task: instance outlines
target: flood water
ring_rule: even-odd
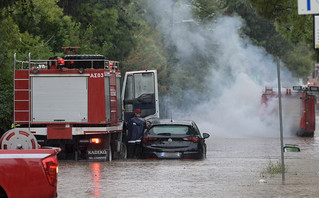
[[[70,197],[74,198],[89,197],[318,197],[319,191],[319,134],[315,132],[315,137],[310,138],[290,137],[284,137],[284,144],[298,144],[302,152],[286,152],[284,157],[287,169],[284,185],[282,181],[282,175],[278,174],[273,177],[262,177],[261,173],[267,166],[270,160],[275,164],[281,160],[279,136],[271,138],[224,138],[211,136],[207,141],[208,152],[206,160],[140,160],[132,159],[108,162],[73,162],[59,161],[58,197]]]

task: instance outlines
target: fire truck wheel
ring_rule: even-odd
[[[108,153],[108,156],[107,161],[111,162],[112,160],[112,151],[110,146]]]
[[[120,145],[120,151],[112,153],[115,155],[113,155],[113,159],[126,159],[127,157],[127,148],[125,143],[121,142]]]
[[[38,148],[38,144],[36,139],[34,135],[30,132],[26,130],[22,130],[18,128],[15,128],[8,131],[1,137],[0,142],[0,149],[36,149]]]
[[[126,144],[122,142],[120,146],[119,158],[122,159],[126,159],[127,157],[127,149]]]

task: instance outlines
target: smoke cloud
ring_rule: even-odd
[[[175,3],[172,10],[172,0],[165,0],[157,1],[149,0],[147,5],[149,13],[147,20],[156,26],[159,31],[168,36],[166,42],[176,47],[176,58],[181,62],[188,60],[195,59],[195,55],[199,53],[204,57],[209,57],[204,60],[210,60],[209,67],[205,75],[209,74],[203,83],[208,87],[206,99],[196,103],[186,104],[188,110],[181,109],[175,109],[171,107],[173,113],[173,117],[177,119],[190,119],[195,121],[198,125],[202,132],[207,132],[214,136],[231,137],[266,137],[279,136],[279,123],[278,112],[273,111],[278,108],[278,101],[272,101],[266,109],[261,103],[261,95],[265,86],[270,86],[277,87],[277,64],[273,57],[267,53],[264,49],[255,45],[246,37],[241,33],[241,28],[245,25],[240,17],[236,16],[222,16],[218,17],[213,21],[204,25],[197,24],[195,18],[192,13],[192,5],[187,1],[179,1]],[[298,80],[293,78],[290,72],[285,68],[281,66],[281,83],[283,87],[291,87],[298,84]],[[291,135],[292,124],[292,119],[288,115],[284,115],[284,134],[287,136]],[[185,101],[194,101],[194,89],[184,90]],[[180,67],[175,71],[191,68],[183,68],[183,64],[177,64]],[[200,70],[195,63],[192,69],[195,71]],[[183,22],[187,22],[196,23],[191,25]],[[173,18],[173,24],[169,23]],[[193,99],[188,100],[188,97]]]

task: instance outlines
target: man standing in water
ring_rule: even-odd
[[[142,118],[141,117],[141,109],[135,109],[134,114],[135,112],[135,116],[129,120],[127,125],[128,131],[128,158],[139,157],[140,157],[141,149],[141,141],[143,134],[144,131],[146,127],[146,123],[144,119]]]

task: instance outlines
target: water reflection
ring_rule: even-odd
[[[309,155],[309,158],[314,159],[319,159],[319,137],[315,137],[317,136],[313,137],[309,137],[299,138],[298,139],[297,143],[299,144],[301,149],[303,149],[300,151],[304,153],[302,154],[306,154]],[[317,133],[319,132],[319,131],[314,132]]]
[[[295,198],[304,197],[318,197],[319,191],[317,185],[319,181],[319,137],[315,136],[319,133],[317,131],[314,138],[284,137],[284,144],[298,144],[302,152],[285,152],[285,165],[289,166],[286,175],[286,185],[282,186],[281,175],[277,175],[273,178],[265,178],[267,183],[259,184],[260,172],[266,167],[271,159],[274,163],[280,159],[280,141],[278,137],[274,138],[215,138],[207,141],[207,159],[191,161],[175,160],[138,160],[132,159],[107,162],[75,162],[59,161],[58,197],[66,198],[117,197],[115,198],[130,197],[208,197],[289,197]]]
[[[94,197],[100,197],[100,192],[99,194],[100,186],[100,165],[102,165],[98,162],[94,162],[96,163],[92,163],[91,168],[91,172],[93,180],[94,190]]]

